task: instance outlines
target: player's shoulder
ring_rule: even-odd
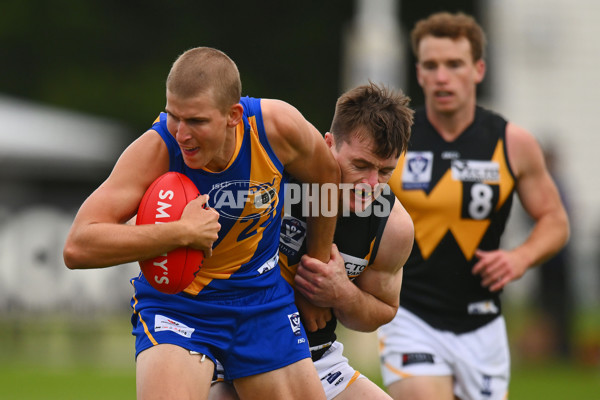
[[[543,164],[543,153],[540,145],[534,135],[528,130],[516,124],[508,122],[506,130],[506,145],[509,161],[515,175],[519,177],[523,171],[527,171],[534,165]]]
[[[389,237],[393,239],[402,239],[414,237],[414,225],[410,215],[398,199],[396,200],[392,208],[383,233],[383,238]]]
[[[290,104],[282,100],[276,99],[263,98],[261,101],[261,106],[262,116],[267,133],[274,133],[283,135],[292,131],[294,126],[298,120],[303,120],[303,117],[299,110]]]

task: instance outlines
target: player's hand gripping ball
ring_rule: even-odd
[[[179,220],[186,205],[199,196],[199,191],[193,182],[186,176],[180,173],[171,171],[157,178],[146,191],[139,206],[136,221],[136,225],[151,224],[159,224]],[[181,292],[193,281],[203,262],[204,256],[203,251],[187,247],[180,247],[157,257],[139,262],[141,270],[148,282],[156,289],[164,293],[173,294]]]

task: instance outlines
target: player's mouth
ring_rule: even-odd
[[[353,192],[355,198],[359,199],[364,201],[365,200],[372,197],[373,193],[372,189],[368,186],[361,185],[357,185],[353,190],[352,188],[352,194]]]
[[[449,97],[453,96],[453,93],[449,91],[441,90],[439,90],[434,92],[435,97],[439,99],[449,98]]]
[[[184,147],[180,146],[181,151],[186,155],[190,156],[195,154],[201,148],[197,147]]]

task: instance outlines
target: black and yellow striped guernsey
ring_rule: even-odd
[[[405,267],[400,299],[400,305],[417,315],[435,328],[460,333],[474,330],[499,316],[501,312],[499,294],[482,287],[480,277],[472,274],[471,269],[477,260],[474,256],[475,249],[490,250],[497,249],[509,215],[515,186],[515,180],[507,159],[505,142],[506,120],[500,116],[478,106],[472,124],[453,142],[446,142],[429,122],[424,109],[417,110],[408,151],[400,159],[397,167],[389,182],[391,188],[413,219],[415,230],[415,244]]]
[[[343,257],[348,277],[352,280],[359,276],[375,260],[383,232],[391,210],[396,200],[394,194],[390,192],[388,187],[388,193],[382,193],[365,211],[365,217],[352,213],[348,215],[339,215],[334,236],[334,242]],[[291,285],[302,254],[306,254],[306,218],[302,216],[301,202],[290,207],[290,215],[284,215],[281,230],[279,249],[279,263],[282,275]],[[324,328],[313,332],[307,332],[313,360],[317,361],[336,339],[335,330],[338,322],[334,316]],[[379,209],[388,211],[383,213],[374,212],[372,209],[382,205]]]

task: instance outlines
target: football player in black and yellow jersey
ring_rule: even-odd
[[[436,13],[416,24],[411,35],[418,81],[424,92],[425,107],[416,111],[410,144],[389,182],[392,189],[413,218],[415,232],[414,246],[404,269],[404,279],[398,313],[393,322],[380,328],[382,374],[389,393],[396,399],[473,400],[501,400],[507,397],[510,371],[510,359],[499,295],[504,286],[521,277],[529,269],[556,253],[569,239],[569,223],[556,187],[545,165],[541,149],[531,133],[498,115],[477,105],[476,87],[483,80],[486,68],[484,60],[485,34],[473,18],[464,14]],[[500,239],[509,215],[514,192],[536,224],[523,244],[509,250],[499,249]]]

